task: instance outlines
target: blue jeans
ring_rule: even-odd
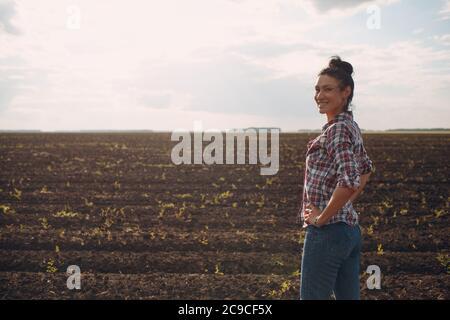
[[[359,278],[360,266],[361,236],[359,225],[351,226],[342,222],[331,224],[320,228],[310,225],[306,227],[306,234],[304,242],[303,252],[301,266],[301,277],[300,300],[326,300],[331,299],[332,292],[337,300],[360,300],[360,282]]]

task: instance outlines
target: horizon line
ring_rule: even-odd
[[[150,129],[85,129],[63,130],[53,130],[31,129],[0,129],[0,133],[70,133],[105,133],[122,132],[163,133],[168,133],[181,130],[177,129],[173,130],[166,129],[164,130]],[[450,131],[450,128],[406,128],[384,129],[365,129],[361,128],[361,131],[366,133],[375,132],[423,132],[435,131],[442,132]],[[281,132],[288,133],[297,133],[318,132],[322,129],[305,129],[287,130],[277,127],[248,127],[246,128],[234,128],[219,130],[215,130],[215,132],[224,132],[232,130],[262,129],[277,129]],[[183,132],[199,132],[195,130],[183,130]],[[202,132],[206,132],[211,130],[203,130]]]

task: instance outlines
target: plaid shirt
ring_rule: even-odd
[[[360,130],[357,124],[353,119],[352,112],[342,112],[329,122],[322,127],[322,133],[314,139],[308,142],[307,147],[302,202],[302,206],[298,213],[298,222],[303,222],[303,227],[308,226],[304,221],[304,212],[308,203],[311,203],[321,211],[325,209],[336,187],[344,187],[351,188],[356,190],[360,184],[360,175],[366,174],[374,171],[374,167],[365,150]],[[344,222],[352,226],[358,224],[358,214],[353,207],[351,202],[347,202],[326,224],[330,224],[338,222]]]

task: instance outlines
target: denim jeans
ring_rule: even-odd
[[[311,225],[307,226],[306,229],[301,266],[301,277],[300,300],[326,300],[331,299],[332,292],[337,300],[360,300],[360,282],[359,278],[360,264],[361,238],[361,233],[359,225],[351,226],[342,222],[331,224],[319,228]]]

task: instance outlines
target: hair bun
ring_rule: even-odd
[[[342,61],[340,57],[338,56],[333,56],[329,62],[329,67],[333,69],[338,69],[343,71],[349,74],[350,75],[352,75],[353,71],[353,68],[351,64],[345,61]]]

